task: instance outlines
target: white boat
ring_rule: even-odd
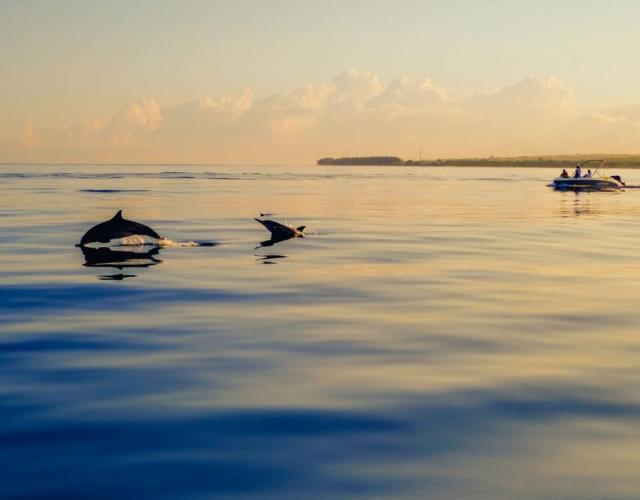
[[[553,180],[553,185],[555,189],[562,190],[618,190],[624,188],[625,184],[619,175],[607,176],[601,172],[605,165],[605,160],[587,160],[577,165],[584,171],[584,166],[589,163],[597,163],[590,177],[583,176],[579,177],[570,176],[566,177],[559,176]]]

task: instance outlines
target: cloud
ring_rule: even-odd
[[[640,104],[619,105],[594,109],[582,109],[576,106],[571,86],[552,76],[530,76],[497,89],[475,91],[460,97],[439,86],[429,78],[398,77],[383,85],[374,73],[349,70],[326,82],[306,85],[286,92],[258,98],[250,88],[219,96],[203,96],[173,107],[163,107],[152,97],[143,98],[107,116],[86,117],[59,124],[24,123],[16,147],[29,158],[44,161],[244,162],[312,162],[318,157],[332,155],[394,154],[412,158],[421,149],[424,156],[472,156],[606,151],[629,152],[634,150],[640,133]]]
[[[623,125],[629,125],[633,127],[640,127],[640,104],[628,104],[626,105],[619,105],[606,108],[601,108],[585,112],[583,116],[585,121],[602,125],[609,125],[614,124]]]
[[[22,130],[21,141],[24,148],[31,150],[40,150],[47,154],[58,155],[68,152],[91,153],[91,151],[102,152],[109,150],[120,151],[125,150],[135,150],[148,143],[156,142],[158,138],[158,131],[162,122],[162,111],[157,101],[153,98],[143,98],[106,117],[80,118],[72,122],[62,123],[53,125],[37,126],[30,122],[26,122]]]
[[[426,107],[441,106],[448,101],[447,93],[442,89],[436,86],[431,79],[415,79],[404,76],[391,81],[388,85],[382,92],[371,100],[371,105],[383,108],[400,109],[404,111],[421,110]]]
[[[335,86],[322,84],[320,85],[307,85],[293,91],[286,95],[275,95],[258,101],[245,118],[243,125],[250,131],[261,127],[263,132],[270,132],[280,135],[284,133],[300,130],[312,126],[319,115],[326,109],[329,98],[335,94]]]
[[[154,98],[144,98],[137,102],[132,104],[128,107],[118,111],[103,124],[99,121],[91,121],[85,122],[83,130],[85,133],[94,134],[96,140],[103,140],[114,146],[134,146],[154,138],[157,131],[162,121],[162,112],[158,103]]]
[[[163,110],[163,120],[159,129],[159,134],[162,139],[163,143],[180,144],[192,146],[201,142],[212,141],[226,134],[235,132],[237,123],[252,106],[254,98],[252,90],[248,88],[234,94],[229,94],[213,98],[208,96],[174,107]]]
[[[21,145],[25,148],[31,150],[36,149],[39,144],[39,135],[38,131],[34,125],[30,122],[26,122],[22,128],[21,137]]]
[[[377,95],[382,91],[382,87],[376,75],[371,73],[366,72],[362,73],[354,69],[352,69],[336,77],[332,83],[333,91],[328,105],[334,110],[341,109],[347,109],[362,110],[370,99]]]
[[[571,88],[564,82],[554,77],[543,77],[529,76],[523,80],[491,92],[480,92],[464,100],[461,104],[471,110],[498,117],[510,116],[515,113],[522,114],[530,114],[536,117],[553,115],[567,111],[572,104],[573,96]],[[526,120],[526,115],[519,117]]]

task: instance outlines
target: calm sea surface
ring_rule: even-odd
[[[546,186],[557,171],[545,169],[330,167],[123,166],[2,166],[0,173],[0,497],[122,498],[257,497],[261,498],[364,497],[464,499],[638,499],[640,491],[640,190],[602,193],[555,192]],[[114,267],[95,262],[89,267],[76,243],[88,228],[119,211],[174,240],[216,241],[215,247],[164,248]],[[256,249],[268,234],[253,218],[262,212],[295,225],[306,225],[311,236]],[[629,183],[640,184],[640,171],[624,171]]]

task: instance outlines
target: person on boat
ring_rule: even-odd
[[[592,178],[592,173],[590,169],[589,168],[587,172],[584,176],[584,178]]]
[[[563,169],[561,174],[560,177],[563,178],[569,178],[569,175],[566,169]]]
[[[580,178],[582,177],[582,173],[581,166],[582,165],[578,164],[575,169],[573,177],[576,178]]]

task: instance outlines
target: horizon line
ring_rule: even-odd
[[[0,161],[0,166],[15,165],[36,166],[40,165],[45,166],[105,166],[109,165],[114,166],[217,166],[221,167],[228,166],[251,166],[262,167],[285,166],[317,166],[317,159],[307,163],[299,162],[257,163],[249,162],[213,163],[203,162],[170,162],[166,163],[160,162],[76,162],[54,161],[50,162]],[[506,160],[532,158],[550,159],[560,157],[571,157],[575,158],[590,157],[610,158],[619,157],[640,157],[640,153],[559,153],[555,154],[527,154],[512,156],[459,156],[424,158],[419,159],[409,158],[402,161],[426,162],[430,161],[479,160]],[[330,156],[322,157],[335,159],[346,158],[361,158],[387,156],[402,158],[401,156],[389,155]]]

